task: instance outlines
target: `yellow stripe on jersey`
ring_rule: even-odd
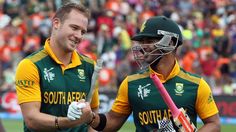
[[[81,56],[83,59],[84,60],[89,63],[92,64],[94,64],[94,61],[92,59],[82,55]]]
[[[209,86],[204,79],[201,79],[199,85],[197,96],[196,105],[195,107],[198,114],[201,119],[205,119],[218,113],[218,109],[213,99],[213,98],[210,87]]]
[[[128,115],[132,112],[131,109],[128,99],[128,81],[127,77],[126,77],[121,84],[119,88],[119,90],[116,98],[112,106],[112,109],[111,110],[118,113]]]
[[[131,81],[133,81],[139,79],[145,78],[149,76],[151,74],[148,72],[146,72],[142,74],[138,74],[130,75],[128,78],[129,83]]]
[[[41,102],[41,95],[39,83],[39,74],[37,68],[34,64],[33,62],[28,59],[25,59],[21,61],[18,66],[16,72],[15,81],[16,79],[16,90],[18,97],[18,103],[21,104],[27,102],[32,102],[34,101]],[[32,82],[30,83],[23,83],[25,82]],[[40,58],[39,56],[37,59]]]
[[[44,49],[40,51],[34,55],[29,57],[29,58],[33,63],[38,61],[47,56],[48,55],[46,51]]]
[[[182,71],[181,70],[177,76],[179,76],[179,77],[191,82],[197,84],[199,84],[200,80],[200,78],[196,77]]]

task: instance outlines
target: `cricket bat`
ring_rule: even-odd
[[[96,83],[99,73],[102,68],[103,60],[102,59],[98,59],[97,62],[97,64],[95,66],[91,81],[91,86],[88,96],[86,97],[86,101],[89,102],[91,102],[92,96],[93,95]]]
[[[180,132],[196,132],[197,130],[193,123],[190,120],[190,119],[183,108],[178,109],[174,102],[173,101],[163,85],[160,81],[156,74],[154,73],[150,75],[150,77],[153,81],[156,87],[159,91],[164,101],[167,105],[171,112],[173,117],[173,119],[176,125],[179,129]]]

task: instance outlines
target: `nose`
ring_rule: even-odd
[[[79,30],[74,32],[74,36],[78,38],[82,38],[83,37],[82,30]]]
[[[75,32],[74,31],[73,35],[76,40],[76,41],[80,42],[83,38],[83,35],[81,30],[79,30]]]

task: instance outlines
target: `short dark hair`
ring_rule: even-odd
[[[59,8],[56,12],[53,18],[53,19],[58,18],[63,22],[67,17],[70,12],[74,9],[74,10],[78,10],[80,12],[89,19],[90,17],[90,13],[89,9],[88,9],[84,6],[81,4],[71,3],[67,3],[69,4],[66,4]]]

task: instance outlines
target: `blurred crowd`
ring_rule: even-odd
[[[182,31],[184,39],[184,44],[178,51],[178,58],[181,66],[187,71],[199,74],[205,78],[210,85],[214,95],[236,95],[236,0],[81,0],[78,2],[82,3],[92,11],[92,15],[89,23],[88,32],[84,39],[78,47],[78,51],[94,59],[101,58],[104,60],[104,66],[100,74],[99,80],[100,90],[117,90],[119,85],[126,75],[136,72],[139,68],[133,58],[130,49],[132,45],[130,38],[139,31],[141,23],[152,16],[163,15],[170,18],[178,23]],[[21,59],[42,47],[45,40],[50,36],[51,19],[56,9],[63,4],[64,0],[0,0],[0,93],[9,90],[14,91],[14,77],[16,68],[18,63]]]

